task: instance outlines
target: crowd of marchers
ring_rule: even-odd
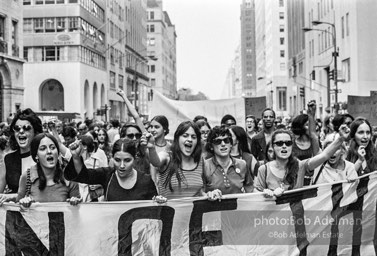
[[[245,116],[245,127],[238,125],[233,115],[225,115],[217,126],[211,127],[204,114],[180,123],[175,131],[169,131],[169,120],[163,115],[155,116],[148,122],[142,120],[123,92],[119,92],[134,120],[123,125],[117,120],[111,120],[108,124],[87,119],[83,122],[64,123],[57,119],[45,123],[30,109],[20,110],[8,124],[4,122],[0,124],[0,204],[7,202],[19,203],[23,207],[29,207],[35,202],[67,202],[73,205],[87,202],[145,200],[153,200],[163,205],[167,200],[186,197],[204,197],[210,200],[221,200],[223,195],[242,193],[262,193],[266,197],[278,197],[290,190],[322,183],[330,183],[339,181],[358,182],[358,177],[377,170],[377,156],[372,126],[367,119],[360,117],[355,118],[348,114],[329,115],[322,121],[316,117],[316,103],[312,100],[307,106],[306,114],[300,114],[287,123],[277,119],[273,109],[267,108],[258,116],[249,115]],[[171,141],[165,137],[170,133],[175,133]]]

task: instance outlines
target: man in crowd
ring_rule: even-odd
[[[261,164],[262,164],[265,158],[267,145],[271,140],[272,134],[275,129],[274,124],[276,116],[274,111],[270,108],[266,108],[262,113],[263,127],[262,131],[261,131],[251,139],[251,152],[257,160],[261,162]]]

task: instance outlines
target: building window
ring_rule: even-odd
[[[284,19],[284,12],[279,12],[279,19]]]
[[[280,57],[284,58],[285,56],[285,52],[286,51],[282,50],[280,52]]]
[[[342,16],[341,19],[341,37],[344,38],[344,16]]]
[[[148,14],[151,14],[149,16],[150,20],[154,20],[154,12],[152,11]]]
[[[300,62],[298,66],[298,70],[299,74],[302,74],[303,72],[303,62]]]
[[[11,34],[12,54],[14,56],[18,56],[19,54],[19,48],[17,44],[18,42],[17,38],[18,28],[18,22],[14,20],[12,20],[12,27]]]
[[[148,41],[148,45],[150,46],[154,46],[155,44],[155,38],[149,38]]]
[[[152,24],[150,26],[150,32],[155,32],[155,26],[156,25]]]
[[[43,61],[58,61],[60,58],[60,47],[45,47],[43,50]]]
[[[116,88],[115,85],[115,80],[116,74],[114,72],[110,71],[110,87],[111,89],[115,89]]]
[[[283,62],[281,63],[280,64],[280,71],[285,71],[286,70],[286,66],[284,62]]]
[[[79,18],[77,17],[69,17],[68,24],[69,22],[69,28],[68,26],[69,32],[71,32],[78,31],[79,29]]]
[[[45,31],[47,33],[51,32],[55,32],[55,19],[53,18],[48,18],[45,23],[46,24]]]
[[[119,86],[118,84],[119,88],[119,89],[123,90],[124,86],[124,79],[122,75],[119,75]]]
[[[35,0],[35,4],[38,5],[42,5],[43,4],[43,0]]]
[[[25,18],[23,21],[23,32],[26,33],[32,33],[33,31],[33,26],[32,19],[30,18]]]
[[[280,111],[286,111],[287,109],[287,88],[285,87],[277,87],[278,97],[278,107]]]
[[[284,32],[285,30],[284,25],[280,25],[279,29],[281,31],[279,32]]]
[[[42,18],[38,18],[34,19],[34,29],[35,33],[43,33],[44,31],[44,19]]]
[[[55,4],[55,0],[45,0],[45,4]]]
[[[346,16],[346,36],[349,36],[349,13],[347,13]]]
[[[23,5],[31,5],[31,0],[23,0]]]
[[[279,7],[284,7],[284,0],[279,0]]]
[[[151,87],[155,87],[156,85],[156,79],[151,79]]]
[[[155,65],[151,65],[150,67],[150,71],[151,73],[155,73]]]
[[[351,77],[350,76],[350,58],[343,60],[342,63],[342,77],[344,80],[344,82],[349,82]]]
[[[284,38],[280,38],[280,45],[284,45]]]
[[[66,27],[65,22],[65,18],[63,17],[60,17],[56,18],[56,28],[57,32],[62,32],[64,31]]]

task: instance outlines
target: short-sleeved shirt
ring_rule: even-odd
[[[92,169],[87,169],[84,165],[78,176],[75,169],[72,158],[64,171],[67,179],[82,183],[91,184],[99,184],[103,186],[105,193],[106,201],[120,201],[143,200],[151,200],[157,193],[155,185],[153,181],[150,176],[139,171],[137,171],[137,177],[135,185],[130,189],[126,189],[120,186],[120,185],[115,174],[115,168],[111,167],[107,167]]]
[[[283,186],[286,191],[289,187],[289,185],[285,179],[285,177],[281,178],[275,175],[271,170],[270,166],[271,162],[269,162],[260,167],[257,178],[255,182],[255,188],[259,190],[259,191],[263,191],[265,189],[275,190],[277,188]],[[295,189],[303,187],[304,183],[304,179],[305,173],[309,169],[308,164],[309,159],[305,159],[307,160],[301,161],[298,160],[298,170],[296,182],[294,186],[293,185],[293,189]]]
[[[315,184],[330,183],[343,180],[351,179],[355,179],[359,176],[358,175],[354,164],[350,162],[345,160],[345,166],[344,170],[336,169],[332,167],[327,163],[323,166],[318,167],[314,172],[314,176]]]
[[[36,164],[30,168],[30,182],[31,180],[30,196],[37,202],[65,202],[68,198],[75,197],[80,198],[79,186],[76,182],[70,181],[61,182],[58,182],[52,185],[48,185],[42,190],[39,189],[39,184],[40,180],[37,169]],[[23,179],[27,176],[27,172],[21,175]]]
[[[175,199],[179,198],[188,197],[200,196],[203,188],[203,182],[202,178],[203,170],[203,162],[202,158],[194,169],[190,170],[186,170],[178,167],[178,170],[171,170],[171,160],[169,160],[169,164],[165,171],[159,172],[158,185],[159,191],[161,195],[169,199]],[[170,184],[167,180],[170,172],[175,172],[171,177]],[[178,180],[177,175],[181,176],[181,181]],[[167,186],[164,185],[167,184]]]
[[[252,190],[253,186],[253,181],[250,174],[249,170],[247,170],[245,161],[241,159],[237,159],[232,157],[229,165],[227,171],[217,162],[215,157],[213,157],[204,161],[203,178],[205,192],[212,191],[216,189],[221,190],[222,194],[227,194],[242,193],[246,192],[245,187],[248,190]]]

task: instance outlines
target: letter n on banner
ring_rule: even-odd
[[[6,251],[6,255],[26,255],[24,256],[33,255],[53,255],[62,256],[64,255],[65,241],[65,233],[64,214],[61,212],[48,212],[49,226],[49,243],[50,247],[48,250],[43,244],[32,229],[25,220],[20,212],[16,211],[7,211],[6,216],[5,245]]]
[[[132,209],[126,212],[121,215],[119,220],[118,227],[119,238],[118,245],[118,255],[123,256],[132,256],[132,225],[136,220],[141,219],[156,219],[162,221],[162,229],[161,234],[159,251],[159,255],[170,255],[171,249],[171,235],[175,211],[173,208],[166,206],[155,206],[153,207],[141,207]]]
[[[203,232],[202,229],[203,217],[203,213],[218,211],[237,210],[237,199],[225,199],[220,202],[216,201],[211,202],[206,200],[194,201],[194,205],[193,210],[191,214],[189,226],[189,241],[190,255],[201,256],[203,255],[203,246],[216,246],[223,245],[222,233],[221,230],[215,231],[209,231]]]

